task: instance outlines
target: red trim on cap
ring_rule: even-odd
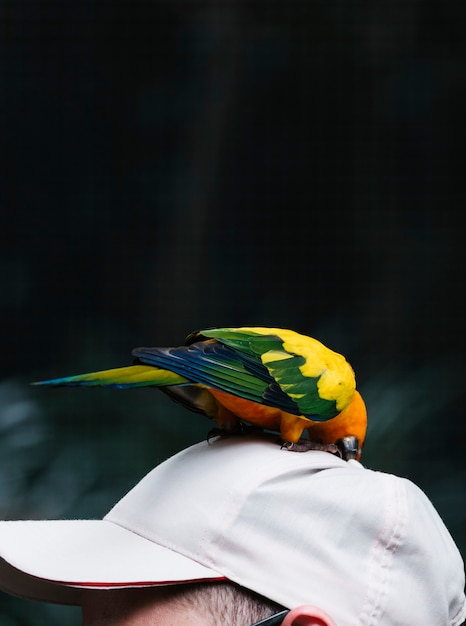
[[[147,587],[167,586],[172,585],[207,582],[220,582],[228,579],[224,576],[213,578],[190,579],[171,581],[157,581],[117,582],[78,582],[62,581],[46,579],[40,579],[53,584],[83,588],[100,588],[104,587],[109,588]]]

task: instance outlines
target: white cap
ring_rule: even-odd
[[[114,588],[229,579],[289,608],[312,603],[327,611],[339,625],[460,625],[466,617],[463,562],[451,537],[426,495],[408,480],[363,468],[357,461],[345,462],[325,452],[296,453],[281,449],[272,436],[225,438],[192,446],[156,467],[101,520],[19,521],[0,522],[0,587],[12,594],[53,602],[79,604],[81,588]]]

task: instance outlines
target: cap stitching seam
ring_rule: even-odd
[[[360,615],[360,623],[370,626],[375,626],[383,611],[387,596],[390,573],[389,567],[397,551],[401,545],[407,522],[407,505],[404,485],[396,482],[391,476],[384,476],[387,480],[387,494],[384,515],[385,524],[381,528],[379,535],[372,547],[368,571],[369,585],[367,589],[366,599]],[[402,489],[397,489],[398,484]]]

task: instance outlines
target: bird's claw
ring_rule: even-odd
[[[310,450],[325,451],[340,457],[344,460],[357,459],[359,454],[359,443],[357,438],[353,436],[348,436],[337,440],[337,443],[324,444],[321,440],[301,439],[297,443],[289,442],[283,442],[281,447],[292,452],[306,452]]]
[[[323,451],[328,452],[335,455],[342,456],[341,452],[339,448],[336,444],[324,444],[320,441],[316,440],[304,439],[300,439],[297,443],[289,442],[284,442],[281,447],[287,450],[294,452],[306,452],[311,450],[318,451]]]

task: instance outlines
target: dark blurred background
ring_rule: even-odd
[[[369,409],[370,425],[363,461],[370,467],[409,476],[427,492],[466,555],[465,433],[464,222],[465,192],[464,169],[466,90],[466,5],[462,2],[329,0],[221,2],[159,0],[46,2],[3,0],[0,6],[0,316],[0,518],[99,517],[149,469],[170,454],[206,436],[210,422],[175,405],[155,390],[116,391],[30,388],[32,380],[128,364],[133,346],[181,344],[189,331],[212,326],[267,325],[290,328],[316,337],[350,359]],[[78,625],[79,611],[0,596],[1,626]]]

